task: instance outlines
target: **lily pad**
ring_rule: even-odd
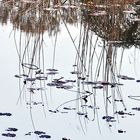
[[[133,107],[132,110],[139,111],[140,111],[140,107]]]
[[[15,75],[14,77],[19,78],[23,78],[19,75]]]
[[[34,131],[34,133],[38,135],[45,134],[45,132],[41,131]]]
[[[6,129],[6,131],[14,131],[15,132],[19,130],[16,128],[8,127],[10,128]]]
[[[51,138],[51,136],[49,135],[44,134],[46,135],[40,135],[39,138]]]
[[[12,133],[2,133],[2,136],[9,137],[16,137],[16,134]]]
[[[118,133],[126,133],[126,131],[123,131],[121,128],[120,130],[119,128]]]
[[[12,114],[10,113],[4,113],[0,112],[0,116],[12,116]]]
[[[48,71],[54,71],[52,72],[56,71],[55,72],[59,70],[55,69],[51,68],[53,69],[45,69]]]

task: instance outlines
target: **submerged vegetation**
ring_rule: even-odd
[[[63,1],[59,0],[41,0],[43,1],[35,0],[2,0],[0,6],[0,21],[2,25],[5,24],[12,23],[13,32],[9,35],[14,36],[16,48],[19,59],[19,74],[14,76],[19,79],[20,94],[17,103],[22,102],[22,99],[25,99],[26,105],[30,107],[30,111],[32,120],[33,122],[32,107],[38,105],[42,105],[44,110],[44,114],[49,113],[60,113],[64,114],[75,111],[79,118],[84,133],[85,131],[86,121],[97,121],[99,125],[98,114],[99,110],[102,109],[103,114],[102,119],[106,121],[109,127],[111,128],[113,123],[118,121],[119,116],[133,116],[134,114],[128,111],[121,91],[121,86],[123,86],[122,80],[130,80],[135,81],[135,78],[121,74],[121,67],[123,64],[123,56],[125,49],[133,47],[139,50],[140,40],[140,1],[131,0],[85,0],[81,1],[73,0],[74,1],[68,0]],[[76,53],[75,60],[71,74],[74,79],[67,79],[58,73],[62,70],[55,69],[55,60],[57,44],[57,39],[62,27],[66,29],[73,44]],[[65,90],[76,93],[73,99],[64,102],[53,109],[46,109],[48,102],[46,91],[48,87],[57,89],[58,90]],[[47,49],[46,38],[49,39],[53,38],[54,39],[52,68],[45,66],[45,50]],[[72,36],[69,26],[76,26],[79,32],[78,36]],[[40,138],[49,138],[52,137],[41,132],[35,131]],[[40,91],[41,101],[34,101],[34,96]],[[132,110],[140,111],[139,107],[135,107]],[[117,133],[123,133],[126,132],[120,129]],[[16,34],[19,34],[19,40],[16,39]],[[11,133],[3,134],[11,137]],[[70,106],[73,102],[75,106]],[[33,121],[34,130],[36,128]],[[49,37],[45,38],[46,33]],[[131,95],[129,98],[134,99]],[[12,134],[13,137],[16,136]]]

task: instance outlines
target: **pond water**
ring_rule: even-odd
[[[53,14],[49,12],[48,19],[40,17],[43,13],[39,14],[31,12],[30,5],[14,5],[14,9],[10,4],[1,6],[1,11],[0,40],[1,44],[0,53],[0,83],[1,87],[0,102],[0,139],[34,140],[39,139],[66,140],[77,140],[106,139],[111,140],[136,139],[140,136],[139,132],[140,104],[140,81],[139,66],[140,62],[139,45],[139,21],[137,26],[137,30],[133,29],[136,33],[131,40],[127,37],[124,38],[116,33],[106,33],[106,28],[101,27],[98,21],[95,26],[92,25],[97,19],[93,17],[88,17],[89,22],[84,14],[82,26],[79,17],[77,17],[77,11],[79,14],[79,9],[75,10],[66,8],[53,19],[49,19]],[[29,12],[22,14],[14,12],[20,7]],[[38,17],[35,21],[39,18],[43,22],[33,25],[34,14]],[[116,29],[113,25],[110,31],[118,29],[118,24]],[[83,7],[83,13],[86,14],[87,10]],[[97,20],[103,25],[102,19]],[[25,25],[29,18],[31,22]],[[100,11],[98,14],[105,14]],[[49,24],[51,22],[49,27],[44,26]],[[63,18],[59,19],[60,14]],[[9,14],[10,18],[5,16]],[[104,26],[108,26],[106,22]],[[98,13],[93,13],[94,16]],[[90,16],[93,14],[89,13]]]

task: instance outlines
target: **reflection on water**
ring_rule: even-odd
[[[69,3],[65,6],[51,3],[50,1],[36,1],[32,0],[26,1],[26,0],[21,2],[17,1],[12,1],[8,0],[10,1],[3,1],[2,0],[0,10],[1,8],[1,23],[3,24],[7,24],[7,23],[10,19],[10,23],[12,23],[14,29],[19,29],[27,33],[38,34],[44,33],[47,30],[50,35],[52,35],[58,33],[60,29],[60,24],[61,24],[60,20],[65,20],[67,23],[72,24],[76,23],[77,22],[78,14],[78,9],[74,4],[74,2],[71,6]]]
[[[43,107],[44,116],[55,115],[58,117],[63,114],[66,118],[70,114],[76,114],[82,131],[85,135],[88,127],[88,122],[93,123],[91,122],[97,123],[99,131],[102,131],[102,127],[105,122],[110,130],[114,130],[116,124],[121,120],[129,119],[135,115],[134,111],[139,111],[139,106],[133,106],[131,110],[126,104],[126,99],[138,100],[139,95],[131,95],[123,97],[124,96],[122,91],[129,82],[138,83],[140,80],[123,73],[124,55],[128,48],[135,48],[135,51],[139,49],[140,39],[140,1],[105,1],[105,2],[93,0],[93,1],[52,1],[36,1],[32,0],[26,1],[6,1],[2,0],[0,7],[1,14],[0,17],[0,21],[2,25],[11,23],[13,27],[13,31],[14,35],[15,45],[19,60],[19,73],[15,74],[15,78],[19,79],[19,87],[20,93],[17,104],[24,102],[29,110],[32,123],[33,126],[36,131],[32,132],[29,132],[25,135],[31,135],[35,134],[39,136],[39,138],[51,138],[51,136],[42,131],[37,131],[36,124],[34,120],[33,109],[38,106]],[[68,74],[61,73],[62,69],[65,71],[68,59],[72,60],[73,65]],[[58,58],[65,54],[63,59],[64,67],[57,68],[57,63],[61,63]],[[66,42],[67,47],[73,47],[75,52],[70,51],[69,48],[62,50],[59,45],[63,46]],[[2,136],[15,137],[14,133],[3,133]],[[64,29],[65,30],[70,41],[67,43],[67,36],[60,36]],[[128,131],[123,129],[123,127],[116,130],[119,133],[124,133]],[[63,95],[55,94],[61,91]],[[58,48],[62,51],[58,54]],[[66,95],[67,91],[72,95]],[[68,55],[64,52],[69,50]],[[48,88],[50,91],[50,95],[48,95]],[[69,57],[70,53],[74,54]],[[74,25],[76,28],[72,29]],[[55,95],[57,97],[51,97]]]

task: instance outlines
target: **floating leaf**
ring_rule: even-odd
[[[45,76],[37,76],[36,79],[39,80],[47,80],[47,77]]]
[[[59,70],[56,69],[45,69],[48,71],[54,71],[52,72],[57,71]]]
[[[6,129],[6,131],[14,131],[15,132],[19,130],[16,128],[8,127],[10,128]]]
[[[79,112],[76,113],[81,116],[86,115],[87,115],[87,113]]]
[[[87,85],[96,85],[97,83],[96,82],[88,81],[83,81],[80,83]]]
[[[97,106],[98,107],[95,106],[89,105],[88,108],[93,109],[101,109]]]
[[[117,121],[113,118],[115,117],[109,116],[104,116],[101,118],[106,120],[106,122],[115,122]]]
[[[123,102],[123,100],[122,99],[118,100],[119,99],[114,99],[115,102]]]
[[[26,78],[25,81],[29,81],[32,82],[36,80],[36,78]]]
[[[130,115],[131,116],[135,114],[130,113],[132,112],[127,113],[123,111],[116,111],[116,114],[124,116],[122,115]]]
[[[107,81],[96,81],[102,85],[111,85],[111,83]]]
[[[136,82],[140,82],[140,80],[136,80]]]
[[[2,136],[11,137],[16,137],[16,134],[12,133],[2,133]]]
[[[51,136],[49,135],[44,134],[46,135],[40,135],[39,138],[51,138]]]
[[[57,88],[61,88],[66,90],[74,88],[72,87],[74,86],[66,85],[61,85],[56,87]]]
[[[123,131],[121,128],[120,130],[119,128],[118,133],[126,133],[126,131]]]
[[[69,110],[76,110],[76,108],[66,107],[65,107],[62,109]]]
[[[71,140],[65,137],[61,139],[64,140]]]
[[[71,82],[72,83],[76,82],[76,80],[64,80],[67,82]]]
[[[50,75],[54,75],[59,73],[55,71],[49,71],[51,72],[47,72],[46,74]]]
[[[133,110],[140,111],[140,107],[135,107],[133,108],[131,109]]]
[[[53,80],[52,82],[60,85],[68,83],[66,81],[58,80]]]
[[[34,133],[38,135],[45,134],[45,132],[41,131],[34,131]]]
[[[56,86],[60,86],[56,83],[52,83],[54,82],[50,83],[47,83],[47,86],[53,86],[51,87]]]
[[[12,114],[10,113],[1,113],[0,111],[0,116],[12,116]]]
[[[72,71],[71,74],[81,74],[81,72],[77,71]]]
[[[49,112],[53,113],[57,113],[59,111],[57,110],[49,110]]]
[[[19,78],[23,78],[19,75],[15,75],[14,77]]]
[[[104,87],[102,86],[98,85],[100,86],[95,86],[92,88],[97,89],[102,89]]]
[[[79,80],[85,80],[87,78],[83,77],[78,77]]]
[[[102,119],[114,119],[114,117],[112,116],[103,116]]]

